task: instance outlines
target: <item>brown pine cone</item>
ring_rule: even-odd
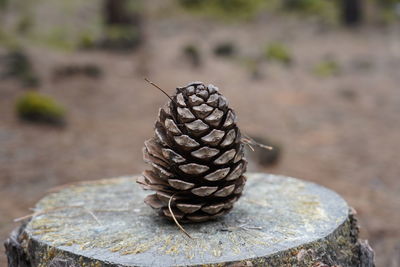
[[[243,175],[246,169],[247,162],[244,157],[244,147],[239,129],[236,124],[236,116],[233,110],[229,108],[226,98],[220,94],[218,88],[212,85],[205,86],[202,82],[194,82],[185,87],[178,88],[176,93],[168,103],[160,110],[155,126],[155,136],[145,142],[144,153],[144,160],[152,166],[152,170],[146,170],[137,182],[146,188],[157,192],[146,197],[145,202],[153,208],[158,210],[162,216],[173,218],[168,208],[168,203],[172,196],[171,207],[175,218],[181,222],[203,222],[224,215],[232,209],[233,205],[241,195],[246,179]]]

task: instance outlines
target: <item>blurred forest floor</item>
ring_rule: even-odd
[[[15,101],[25,91],[14,79],[0,82],[0,240],[4,240],[12,229],[18,225],[13,219],[30,213],[29,208],[52,188],[65,183],[139,173],[146,167],[142,159],[142,142],[153,134],[153,126],[159,107],[168,99],[142,80],[146,76],[172,94],[175,88],[196,80],[214,84],[226,95],[239,117],[239,125],[244,133],[272,140],[282,147],[282,156],[276,166],[264,167],[257,163],[257,154],[249,152],[250,170],[282,174],[316,182],[340,193],[357,211],[363,237],[369,240],[376,253],[377,266],[400,267],[400,183],[399,179],[400,123],[400,32],[397,24],[387,27],[364,27],[358,30],[326,29],[312,22],[297,19],[263,16],[250,23],[221,23],[183,14],[168,16],[156,13],[147,17],[144,24],[144,44],[133,53],[114,53],[95,51],[57,51],[38,45],[28,45],[26,49],[41,80],[40,92],[51,95],[67,108],[67,125],[63,128],[31,124],[20,121],[15,114]],[[289,65],[258,59],[264,50],[265,44],[278,41],[287,45],[294,61]],[[96,78],[77,75],[66,78],[54,77],[54,70],[60,66],[86,64],[98,65],[103,74]],[[216,57],[213,52],[215,46],[227,40],[235,45],[237,53],[230,57]],[[194,66],[184,52],[188,44],[194,44],[201,59],[200,66]],[[319,72],[315,66],[327,60],[334,61],[335,72]],[[0,251],[0,265],[5,265],[5,256]]]

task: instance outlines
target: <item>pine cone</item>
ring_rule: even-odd
[[[137,182],[144,188],[156,191],[156,193],[145,197],[145,203],[158,210],[161,215],[171,218],[172,216],[168,208],[168,202],[172,196],[171,208],[176,219],[181,222],[200,222],[209,220],[228,213],[241,195],[246,179],[243,175],[246,169],[247,162],[244,157],[244,147],[239,129],[236,124],[236,116],[233,110],[229,108],[226,98],[220,94],[218,88],[212,85],[205,86],[202,82],[194,82],[185,87],[177,88],[177,92],[167,104],[160,110],[155,126],[155,136],[145,142],[144,153],[144,160],[152,166],[152,170],[146,170]]]

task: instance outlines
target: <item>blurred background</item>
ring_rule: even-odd
[[[0,0],[0,239],[4,240],[16,224],[13,219],[31,213],[30,208],[51,189],[62,184],[139,173],[145,168],[141,150],[144,140],[152,136],[158,109],[168,99],[142,79],[146,76],[172,95],[176,87],[198,80],[218,86],[237,113],[242,131],[258,141],[276,147],[272,152],[264,150],[248,151],[249,170],[289,175],[318,183],[338,192],[357,210],[363,238],[368,239],[375,250],[377,266],[400,267],[400,118],[400,0],[207,0]],[[0,266],[7,264],[1,245]]]

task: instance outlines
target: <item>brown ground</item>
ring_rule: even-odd
[[[96,52],[61,53],[38,47],[30,47],[29,51],[44,82],[40,91],[52,95],[68,108],[68,124],[65,130],[19,122],[14,113],[14,101],[23,91],[16,82],[10,81],[0,83],[0,239],[4,240],[15,224],[12,219],[30,213],[29,209],[52,187],[70,182],[139,173],[144,169],[141,150],[144,140],[152,135],[152,128],[159,106],[166,101],[165,96],[146,84],[142,78],[145,74],[172,94],[174,87],[184,85],[190,81],[199,80],[219,86],[237,112],[242,130],[249,134],[268,137],[280,143],[284,152],[278,166],[266,169],[253,163],[250,170],[278,173],[314,181],[339,192],[358,212],[363,237],[368,239],[375,250],[378,266],[400,266],[400,184],[399,179],[400,123],[400,74],[400,37],[394,26],[390,29],[365,28],[358,31],[332,30],[324,33],[315,25],[290,19],[262,18],[255,23],[242,25],[217,24],[181,16],[173,18],[150,18],[146,23],[147,46],[136,53],[120,55]],[[233,40],[240,48],[240,57],[254,57],[260,54],[265,43],[269,41],[280,40],[288,44],[295,57],[295,64],[289,68],[274,63],[260,62],[261,79],[253,79],[242,59],[219,59],[212,55],[212,48],[219,40]],[[51,76],[53,68],[61,64],[96,62],[106,74],[98,80],[83,77],[54,81]],[[342,74],[326,78],[316,77],[310,69],[327,55],[331,55],[341,65]],[[204,65],[196,70],[182,57],[182,46],[188,43],[197,43],[201,49]],[[5,264],[5,258],[1,252],[0,265]]]

